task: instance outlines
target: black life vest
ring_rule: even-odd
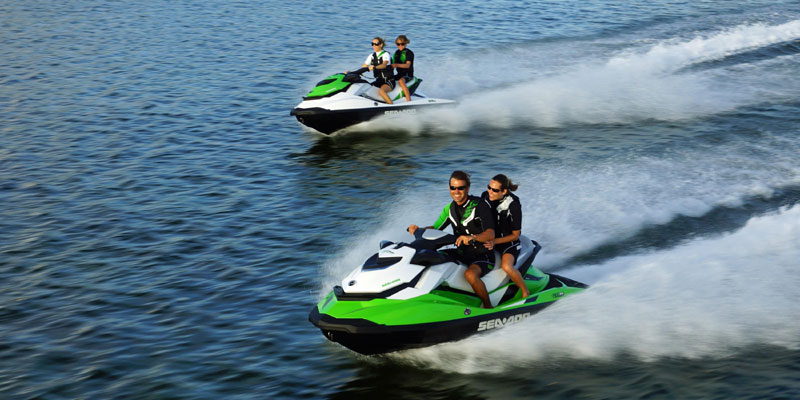
[[[481,220],[477,213],[478,203],[485,200],[475,196],[469,196],[466,204],[462,206],[457,205],[454,201],[450,203],[449,212],[449,219],[455,236],[468,235],[477,235],[481,233],[485,230],[486,222]],[[458,250],[474,254],[481,254],[489,251],[479,242],[473,240],[470,244],[460,246]]]
[[[398,50],[394,53],[392,63],[397,64],[404,64],[408,61],[407,56],[408,53],[414,54],[409,49],[405,49],[403,50]],[[412,61],[410,68],[397,68],[397,72],[398,76],[409,76],[409,77],[414,75],[414,66]]]
[[[389,65],[384,69],[378,69],[377,66],[382,65],[378,53],[374,52],[372,56],[372,65],[374,66],[373,71],[375,79],[382,78],[388,81],[392,79],[394,75],[393,68]],[[381,54],[385,53],[385,50],[381,50]]]
[[[509,191],[505,197],[498,201],[490,203],[497,215],[497,219],[495,223],[496,231],[496,237],[502,237],[510,235],[513,231],[514,220],[514,216],[510,209],[512,203],[517,202],[519,205],[519,198]]]

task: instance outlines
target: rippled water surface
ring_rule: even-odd
[[[230,1],[162,2],[37,1],[0,3],[0,323],[0,398],[357,398],[799,398],[800,339],[800,271],[800,11],[794,1],[680,2],[390,2],[383,4]],[[592,284],[592,288],[520,324],[460,342],[373,358],[362,357],[327,341],[306,319],[312,306],[337,282],[376,250],[380,239],[403,240],[408,223],[430,223],[449,199],[444,183],[453,169],[466,169],[480,185],[500,171],[519,183],[524,215],[523,232],[545,245],[537,266]],[[357,67],[371,50],[366,42],[378,34],[391,42],[398,33],[410,36],[425,94],[458,100],[458,107],[408,119],[380,120],[328,137],[304,127],[287,114],[315,82],[332,73]]]

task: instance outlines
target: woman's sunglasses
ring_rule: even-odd
[[[498,193],[502,191],[502,189],[497,189],[493,188],[489,185],[487,185],[487,188],[492,191],[496,193]]]

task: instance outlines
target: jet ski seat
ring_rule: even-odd
[[[482,279],[489,293],[505,285],[510,281],[510,277],[502,268],[502,258],[499,252],[495,251],[494,250],[495,260],[494,268],[482,278]],[[534,246],[530,240],[525,239],[521,240],[522,247],[520,251],[520,254],[516,261],[515,268],[519,270],[533,250]]]
[[[380,103],[386,104],[379,92],[379,88],[371,85],[365,85],[355,93],[356,95],[370,99]],[[405,102],[405,97],[404,99],[402,89],[397,83],[394,88],[386,94],[396,102]],[[419,84],[422,80],[415,77],[415,80],[411,83],[407,85],[412,95],[414,95]],[[426,97],[420,93],[417,97]]]
[[[495,261],[494,268],[488,273],[481,278],[485,285],[489,293],[509,283],[510,279],[508,275],[501,267],[501,256],[498,251],[494,251]],[[464,277],[465,268],[463,266],[454,270],[445,280],[450,287],[474,293],[474,291],[471,286]],[[522,246],[519,257],[516,261],[515,268],[519,269],[524,266],[526,261],[534,250],[535,248],[532,242],[528,238],[520,237]]]

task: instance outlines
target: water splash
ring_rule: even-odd
[[[589,164],[580,160],[560,159],[557,163],[537,164],[520,170],[504,172],[520,185],[518,192],[523,206],[523,233],[543,244],[544,248],[537,259],[537,266],[546,270],[607,243],[631,237],[645,227],[666,225],[679,216],[698,218],[719,207],[738,207],[750,197],[770,198],[778,188],[800,185],[800,168],[795,161],[800,145],[795,139],[764,134],[755,142],[745,138],[724,144],[695,142],[692,149],[680,147],[673,151],[661,151],[659,155],[635,155],[619,152]],[[379,219],[381,224],[366,229],[326,264],[326,290],[378,250],[379,240],[408,241],[412,238],[403,230],[411,223],[426,225],[434,221],[440,207],[451,200],[440,185],[417,183],[414,187],[399,191],[398,197]],[[664,237],[663,239],[678,242],[686,238]],[[476,174],[473,178],[474,183],[487,178]]]
[[[428,348],[399,353],[392,357],[399,361],[460,373],[499,372],[553,358],[606,359],[625,353],[647,361],[662,357],[717,357],[729,355],[742,347],[757,343],[800,349],[800,323],[797,319],[800,309],[796,288],[800,283],[797,262],[800,257],[800,205],[769,215],[753,218],[741,230],[721,237],[698,240],[667,251],[619,258],[604,264],[586,267],[566,273],[580,280],[598,276],[588,291],[560,302],[525,322],[490,334]]]
[[[796,95],[798,88],[793,69],[782,70],[768,63],[756,68],[745,70],[728,67],[703,71],[687,72],[681,69],[694,64],[720,59],[757,48],[800,38],[800,19],[777,25],[754,24],[735,27],[692,39],[668,39],[644,47],[631,47],[606,59],[579,58],[574,65],[566,65],[559,59],[543,65],[538,76],[531,77],[522,70],[494,69],[503,71],[500,75],[519,78],[496,89],[478,90],[464,97],[464,87],[439,88],[459,100],[459,105],[453,109],[435,110],[410,118],[380,119],[354,129],[359,130],[404,129],[412,133],[424,131],[460,132],[475,126],[506,128],[517,126],[548,127],[562,127],[569,124],[628,123],[646,120],[679,121],[727,112],[743,106],[764,101],[771,95]],[[463,71],[463,66],[457,71],[466,76],[479,76],[486,71]],[[457,75],[439,78],[454,82],[465,82]],[[783,63],[796,63],[798,56],[786,58]],[[536,55],[536,63],[549,62],[541,55]]]

